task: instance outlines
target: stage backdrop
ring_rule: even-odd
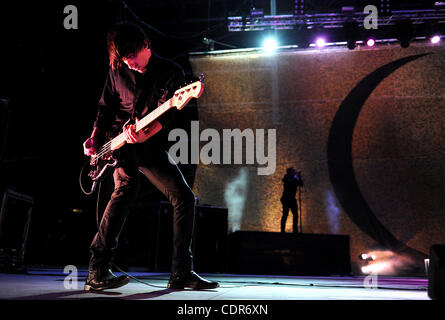
[[[273,146],[267,144],[274,136],[267,129],[276,129],[276,168],[272,175],[258,175],[258,168],[274,165],[270,157],[268,164],[259,164],[255,157],[255,164],[202,164],[198,164],[194,184],[194,190],[203,204],[227,207],[229,211],[229,231],[248,230],[280,232],[282,178],[287,167],[292,166],[301,171],[305,182],[301,195],[302,213],[302,229],[303,233],[345,234],[350,236],[353,270],[358,272],[363,264],[358,258],[361,253],[373,251],[380,262],[385,263],[379,271],[383,274],[400,274],[414,269],[421,272],[431,244],[445,242],[445,46],[413,45],[406,49],[391,45],[376,48],[305,50],[292,50],[271,54],[255,52],[191,55],[190,60],[195,74],[205,73],[205,90],[198,103],[200,132],[213,127],[220,135],[223,154],[223,129],[250,129],[255,133],[264,128],[264,154],[272,157]],[[287,232],[292,231],[292,214],[287,221]],[[200,148],[209,143],[201,141]],[[255,141],[256,149],[261,138]]]

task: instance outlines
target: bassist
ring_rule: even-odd
[[[202,278],[193,271],[193,258],[190,249],[194,219],[195,196],[183,177],[178,167],[170,162],[166,150],[169,118],[171,110],[150,124],[143,130],[136,132],[136,126],[127,122],[140,119],[170,97],[184,81],[184,73],[178,66],[157,56],[152,52],[149,41],[142,29],[132,23],[120,23],[107,34],[107,44],[110,61],[110,67],[99,104],[98,111],[91,137],[84,142],[84,154],[94,157],[100,144],[123,132],[125,136],[126,143],[119,151],[118,165],[114,168],[113,176],[115,188],[106,207],[97,233],[90,246],[91,255],[88,275],[85,285],[85,290],[100,290],[116,288],[129,283],[129,278],[125,276],[116,277],[111,271],[110,266],[114,251],[118,244],[118,239],[128,213],[129,204],[135,199],[140,184],[139,179],[144,176],[170,200],[174,208],[173,229],[174,233],[171,276],[167,287],[173,289],[204,289],[217,288],[219,284]]]

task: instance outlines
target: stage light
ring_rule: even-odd
[[[434,2],[434,8],[438,10],[441,9],[445,9],[445,2],[441,1],[438,1]]]
[[[441,26],[441,24],[435,22],[431,22],[433,23],[428,24],[426,32],[426,37],[429,38],[431,44],[437,44],[441,42],[441,35],[445,30],[443,26]]]
[[[273,38],[268,38],[264,41],[263,46],[264,50],[270,53],[274,52],[277,48],[278,46],[276,40]]]
[[[375,44],[375,40],[371,38],[369,39],[368,39],[366,43],[368,47],[373,47]]]
[[[352,16],[355,12],[356,11],[354,6],[343,6],[341,9],[341,11],[343,14],[350,15]]]
[[[320,37],[318,37],[315,42],[317,47],[321,48],[325,46],[326,44],[326,40],[324,38]]]
[[[431,37],[430,40],[432,44],[436,44],[440,42],[441,41],[441,37],[439,35],[435,35]]]
[[[377,263],[368,265],[361,268],[362,273],[368,274],[375,273],[373,274],[381,272],[390,267],[390,264],[387,262],[383,262],[381,263]]]
[[[256,9],[257,8],[252,8],[250,12],[250,16],[252,19],[256,19],[263,18],[264,16],[264,10],[262,8]]]
[[[369,261],[373,261],[377,258],[376,257],[375,255],[363,253],[358,257],[362,260]]]
[[[213,51],[215,47],[215,41],[211,39],[209,39],[205,37],[204,37],[202,41],[202,43],[206,45],[207,49],[207,51]]]

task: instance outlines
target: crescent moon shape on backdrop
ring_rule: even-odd
[[[352,154],[352,141],[354,129],[360,112],[364,104],[375,88],[388,76],[399,68],[410,62],[427,55],[431,53],[425,53],[402,58],[389,63],[379,68],[361,80],[351,91],[339,106],[330,129],[327,148],[328,168],[331,182],[337,198],[347,214],[356,225],[364,232],[375,240],[381,245],[395,252],[405,251],[406,253],[423,254],[418,251],[408,247],[402,242],[397,239],[378,219],[372,211],[361,193],[354,174]]]

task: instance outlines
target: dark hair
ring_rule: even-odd
[[[150,47],[150,41],[142,29],[138,26],[130,22],[122,22],[113,27],[107,34],[107,46],[111,68],[114,70],[120,68],[123,62],[121,59],[131,54],[136,54],[142,50],[146,46]]]
[[[289,174],[290,174],[292,170],[295,170],[294,167],[289,167],[286,169],[286,173]]]

